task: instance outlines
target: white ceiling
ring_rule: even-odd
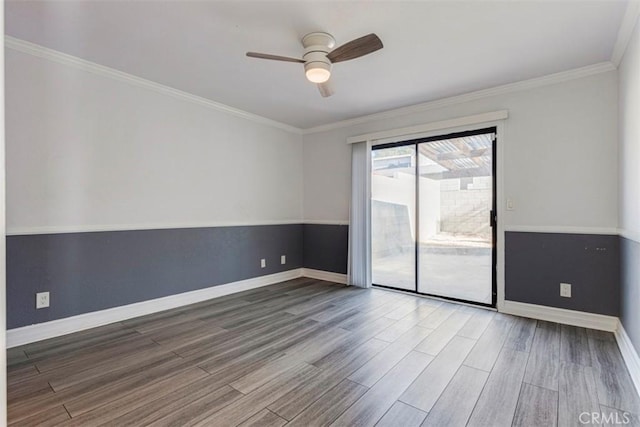
[[[536,77],[609,60],[626,6],[626,1],[379,1],[344,2],[340,1],[127,1],[10,1],[5,2],[5,28],[8,35],[25,40],[300,128],[306,128]],[[322,99],[314,85],[305,79],[302,65],[246,58],[244,53],[248,50],[297,57],[302,55],[301,36],[312,31],[326,31],[334,35],[338,45],[371,32],[378,34],[386,47],[368,56],[334,65],[332,75],[336,95]]]

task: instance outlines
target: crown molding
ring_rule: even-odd
[[[634,27],[636,26],[640,15],[640,1],[636,0],[637,1],[629,1],[618,32],[611,58],[611,62],[617,67],[620,63],[624,55],[629,42],[633,34]]]
[[[363,116],[304,129],[299,128],[198,96],[108,67],[10,36],[5,35],[5,47],[20,52],[66,65],[108,78],[151,90],[169,96],[265,125],[280,129],[288,132],[305,135],[337,129],[374,121],[398,117],[490,97],[559,83],[615,70],[617,64],[608,61],[558,73],[472,92],[455,96]],[[633,26],[627,30],[625,47],[630,37]],[[625,17],[625,22],[630,14],[631,2]]]
[[[542,87],[616,70],[614,63],[607,61],[583,67],[531,79],[485,89],[464,94],[382,112],[309,128],[302,130],[303,135],[310,134],[338,129],[374,121],[388,119],[464,103],[484,98]]]
[[[71,55],[13,37],[5,35],[5,47],[20,52],[52,61],[114,80],[143,88],[178,99],[254,122],[297,134],[302,134],[302,129],[220,103],[142,78]]]

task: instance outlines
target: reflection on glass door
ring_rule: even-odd
[[[415,291],[416,235],[416,202],[415,198],[416,188],[416,145],[410,145],[374,150],[372,154],[371,212],[372,260],[372,282],[378,285]]]
[[[478,130],[373,147],[372,156],[371,210],[372,254],[372,278],[374,284],[408,291],[495,306],[495,203],[494,159],[495,141],[495,128]]]

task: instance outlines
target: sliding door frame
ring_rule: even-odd
[[[415,241],[414,290],[409,290],[382,285],[372,284],[376,287],[434,297],[452,301],[492,308],[498,308],[498,267],[499,263],[497,245],[498,247],[498,201],[497,154],[498,136],[499,130],[497,125],[467,130],[440,134],[407,140],[378,144],[371,146],[372,151],[389,148],[408,146],[414,146],[416,155],[415,174],[415,216],[414,220],[415,228]],[[492,208],[490,212],[491,240],[492,244],[491,257],[492,255],[491,303],[484,303],[440,295],[421,292],[418,291],[419,275],[419,238],[420,224],[419,219],[420,215],[419,158],[419,144],[443,140],[485,134],[493,134],[491,150],[492,154]]]

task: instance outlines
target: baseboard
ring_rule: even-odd
[[[302,268],[302,276],[306,277],[338,283],[343,284],[347,284],[348,282],[347,275],[339,273],[325,271],[306,268]]]
[[[509,314],[536,319],[599,330],[614,332],[618,329],[618,323],[619,321],[617,317],[571,310],[505,300],[500,310],[502,312]]]
[[[284,272],[272,274],[216,286],[122,306],[32,325],[8,330],[6,337],[6,347],[10,348],[108,324],[136,317],[183,306],[231,294],[301,277],[304,269],[299,268]]]
[[[640,396],[640,357],[624,328],[620,321],[615,332],[615,337],[619,348],[622,354],[624,360],[637,392]]]

